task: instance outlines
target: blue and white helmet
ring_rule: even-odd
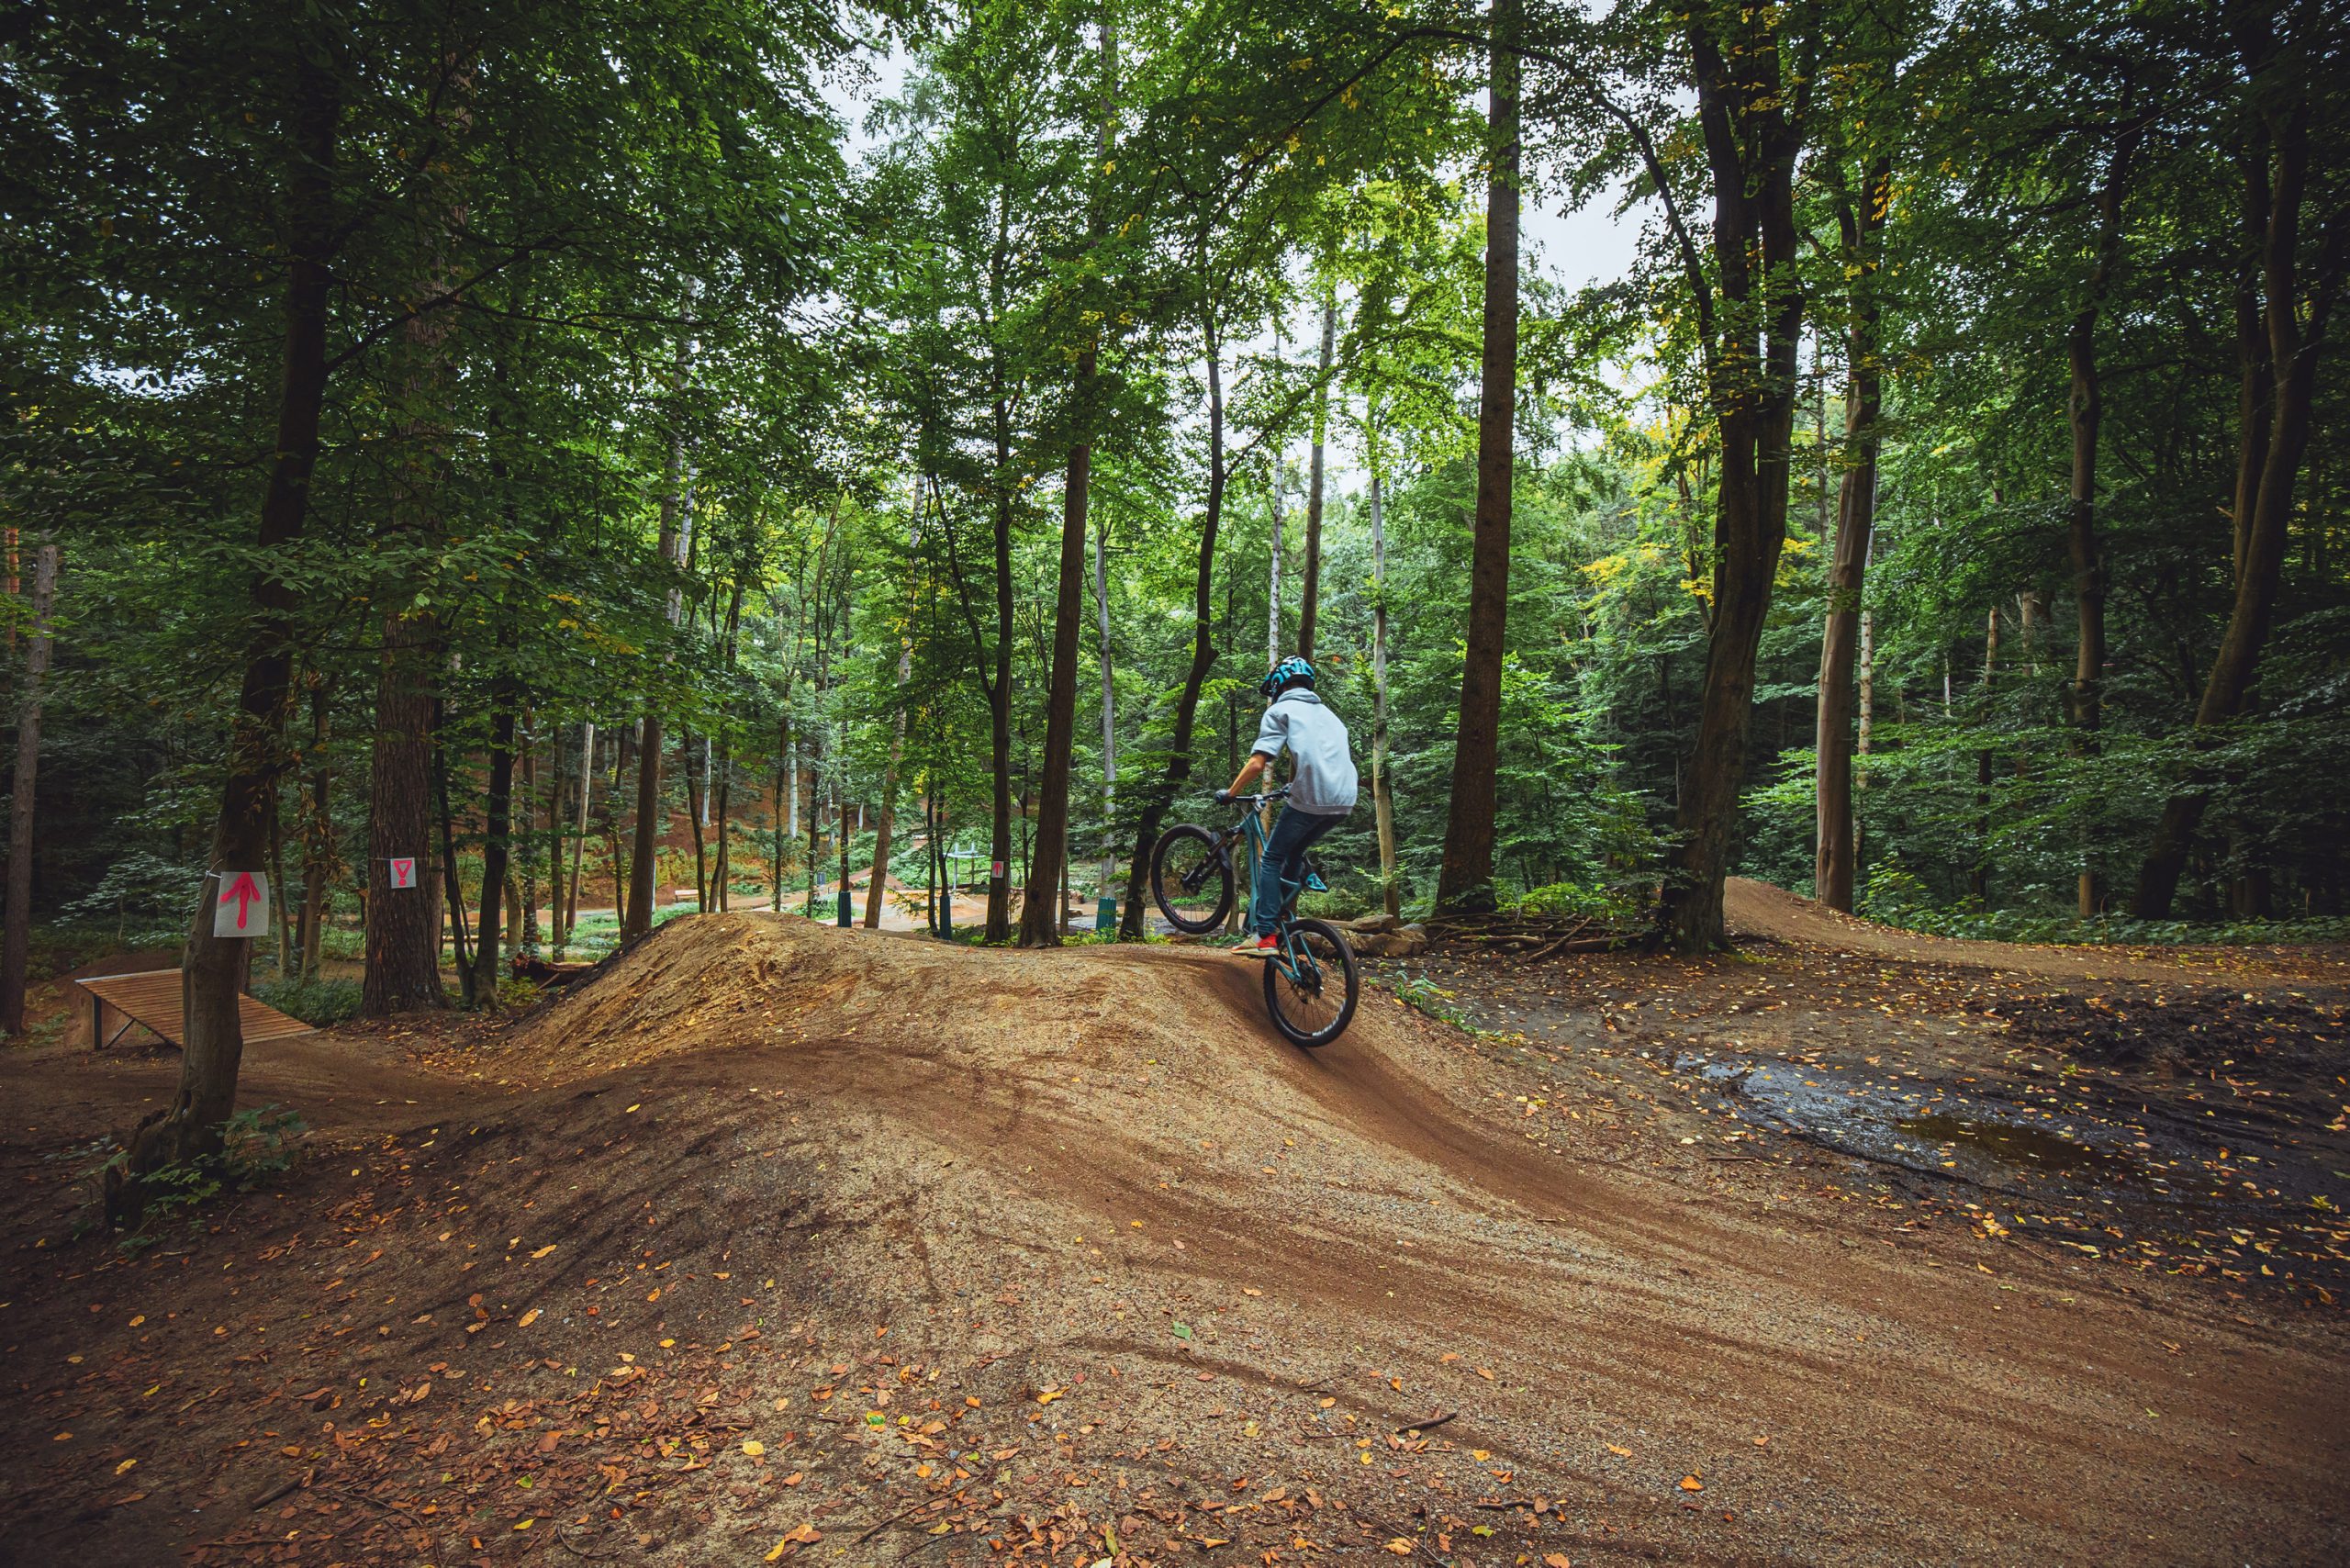
[[[1284,658],[1270,671],[1259,683],[1260,692],[1269,699],[1275,696],[1292,679],[1302,679],[1303,684],[1310,689],[1315,683],[1316,674],[1313,665],[1302,656],[1291,655]]]

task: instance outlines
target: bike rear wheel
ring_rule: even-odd
[[[1214,930],[1225,919],[1236,894],[1230,860],[1218,835],[1198,825],[1183,824],[1169,828],[1155,845],[1150,860],[1150,886],[1154,901],[1163,916],[1179,931],[1196,935]]]
[[[1319,1047],[1337,1038],[1349,1025],[1359,999],[1359,970],[1354,954],[1338,931],[1324,921],[1306,919],[1291,924],[1283,958],[1265,962],[1263,981],[1266,1003],[1276,1028],[1293,1044],[1308,1048]]]

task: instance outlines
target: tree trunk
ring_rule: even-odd
[[[1816,830],[1815,897],[1835,910],[1852,912],[1857,865],[1852,789],[1852,716],[1853,662],[1872,535],[1881,435],[1882,372],[1877,342],[1879,312],[1874,286],[1877,243],[1891,195],[1890,165],[1881,160],[1872,167],[1859,207],[1841,201],[1839,217],[1851,278],[1852,323],[1848,349],[1850,387],[1846,408],[1847,467],[1839,499],[1816,710]]]
[[[1802,132],[1789,121],[1770,13],[1741,13],[1740,33],[1726,50],[1698,16],[1686,24],[1715,202],[1713,246],[1719,289],[1704,314],[1718,309],[1728,318],[1707,332],[1707,389],[1720,434],[1711,617],[1695,748],[1684,769],[1676,822],[1678,841],[1669,856],[1659,913],[1663,934],[1676,950],[1691,956],[1714,949],[1723,942],[1722,896],[1744,778],[1758,649],[1785,536],[1803,299],[1794,274],[1797,243],[1792,181]]]
[[[28,977],[37,789],[42,716],[42,687],[53,653],[51,617],[60,554],[54,540],[43,539],[37,551],[24,682],[19,700],[17,757],[12,787],[5,940],[0,940],[0,1033],[14,1036],[24,1034]]]
[[[899,773],[903,753],[907,719],[903,692],[911,678],[912,641],[901,639],[896,682],[901,694],[895,717],[892,745],[885,773],[883,794],[877,823],[874,863],[863,923],[868,930],[879,927],[891,855],[895,808],[900,786]]]
[[[568,879],[568,895],[557,934],[558,958],[572,935],[578,919],[585,846],[588,836],[596,750],[596,728],[592,722],[583,722],[577,800],[572,857]]]
[[[1101,860],[1096,887],[1097,899],[1108,896],[1115,868],[1116,755],[1115,704],[1113,671],[1110,611],[1107,602],[1106,554],[1109,510],[1105,507],[1094,536],[1093,574],[1098,624],[1103,781]]]
[[[1394,834],[1391,769],[1389,762],[1389,708],[1387,659],[1388,593],[1382,476],[1375,465],[1370,480],[1369,509],[1373,561],[1373,637],[1374,720],[1372,747],[1372,788],[1383,907],[1391,917],[1400,917],[1400,889]]]
[[[423,870],[430,858],[433,698],[427,683],[438,650],[427,612],[408,613],[403,606],[387,612],[384,622],[370,764],[368,885],[377,892],[367,903],[363,1010],[371,1018],[443,1004],[431,906],[420,894]],[[413,857],[417,863],[417,885],[401,890],[388,888],[388,858]]]
[[[330,263],[337,230],[332,179],[341,104],[331,64],[304,46],[295,50],[296,83],[291,106],[295,142],[287,180],[287,323],[277,428],[257,539],[263,554],[288,549],[302,534],[327,381],[326,330],[332,278]],[[243,941],[212,935],[212,896],[204,898],[184,958],[185,1037],[178,1090],[169,1110],[133,1137],[125,1160],[106,1176],[106,1210],[118,1224],[136,1216],[144,1204],[143,1179],[161,1166],[216,1151],[234,1103],[243,1042],[238,999],[248,970],[250,950]],[[232,728],[223,798],[208,857],[213,873],[253,868],[266,828],[266,805],[282,763],[283,729],[291,698],[293,588],[271,573],[256,572],[248,589],[254,610],[245,645],[243,679]]]
[[[1214,657],[1213,607],[1214,553],[1227,479],[1225,456],[1225,409],[1220,364],[1221,345],[1213,299],[1207,301],[1203,327],[1210,408],[1208,486],[1195,572],[1193,647],[1178,706],[1166,773],[1141,812],[1126,889],[1126,905],[1120,930],[1121,940],[1140,940],[1145,933],[1144,888],[1149,857],[1167,809],[1191,775],[1192,737],[1201,691]]]
[[[2102,381],[2097,355],[2096,328],[2110,286],[2122,233],[2121,221],[2129,166],[2140,132],[2127,128],[2117,136],[2105,183],[2094,199],[2098,221],[2096,255],[2084,298],[2067,330],[2067,353],[2070,383],[2067,406],[2072,451],[2067,514],[2067,549],[2077,602],[2076,660],[2070,701],[2076,754],[2092,757],[2101,750],[2102,678],[2106,652],[2105,607],[2106,583],[2096,524],[2097,465],[2102,411]],[[2084,842],[2077,882],[2076,912],[2085,919],[2098,913],[2104,899],[2091,844]]]
[[[538,868],[539,837],[535,831],[538,804],[538,750],[532,724],[527,724],[521,753],[521,799],[523,802],[519,910],[521,923],[517,932],[518,950],[535,956],[542,943]],[[549,825],[554,823],[555,808],[552,800],[548,803]],[[550,846],[549,857],[551,867],[555,851]]]
[[[1986,744],[1976,750],[1976,858],[1970,876],[1970,893],[1977,908],[1987,906],[1991,831],[1991,795],[1995,761],[1993,749]],[[1989,726],[1999,652],[2000,615],[1996,605],[1988,610],[1978,724]]]
[[[1314,415],[1297,651],[1310,662],[1314,656],[1317,628],[1322,525],[1325,507],[1325,472],[1328,404],[1327,386],[1334,353],[1337,309],[1334,285],[1324,298]]]
[[[694,756],[696,737],[689,731],[680,734],[680,756],[687,800],[687,812],[694,854],[697,911],[707,912],[713,906],[708,889],[709,870],[705,827],[708,801],[708,781],[706,766],[698,780]]]
[[[442,883],[450,923],[450,945],[453,966],[459,978],[461,1001],[468,1008],[478,1001],[478,977],[472,964],[472,947],[456,844],[456,825],[453,812],[446,749],[436,744],[431,756],[431,775],[440,834]],[[446,711],[436,702],[432,728],[436,737],[441,734]]]
[[[1069,801],[1085,566],[1091,457],[1091,442],[1081,439],[1071,445],[1067,466],[1064,511],[1046,709],[1046,730],[1034,844],[1024,897],[1019,938],[1022,946],[1058,946],[1061,924],[1054,905],[1068,854]],[[1090,346],[1080,358],[1077,375],[1079,416],[1085,419],[1096,366],[1095,352]]]
[[[509,872],[516,719],[520,695],[510,677],[502,677],[493,684],[493,712],[484,829],[482,889],[474,956],[473,1001],[494,1007],[497,1003],[500,976],[501,902],[506,891]]]
[[[993,674],[989,685],[992,808],[990,875],[983,940],[997,945],[1010,940],[1010,861],[1012,851],[1012,788],[1011,767],[1012,721],[1011,661],[1013,624],[1013,582],[1012,561],[1013,499],[1011,488],[1011,438],[1009,405],[1001,387],[1001,365],[997,396],[993,403],[994,464],[993,551],[995,603],[995,641],[992,655]]]
[[[270,882],[277,907],[271,933],[275,942],[275,973],[281,980],[288,977],[290,967],[290,934],[285,915],[285,893],[289,885],[285,873],[284,836],[282,820],[282,783],[272,787],[269,802],[268,848]]]
[[[1493,908],[1500,703],[1509,588],[1518,324],[1519,131],[1519,58],[1509,46],[1518,31],[1519,0],[1494,0],[1489,92],[1489,156],[1476,500],[1466,647],[1437,906],[1445,912]]]
[[[621,935],[623,941],[647,935],[656,898],[658,845],[666,824],[662,805],[663,720],[657,711],[649,710],[641,720],[637,804],[630,867],[629,895]],[[673,630],[683,623],[682,574],[689,543],[690,502],[686,493],[683,392],[691,354],[689,345],[680,343],[673,381],[678,423],[672,431],[660,517],[657,551],[680,579],[673,584],[668,595],[667,620]]]
[[[1282,570],[1285,554],[1284,528],[1285,473],[1285,433],[1277,428],[1271,431],[1271,487],[1270,497],[1270,544],[1268,566],[1268,629],[1267,663],[1269,671],[1284,656],[1281,626]],[[1275,373],[1278,377],[1282,360],[1284,322],[1277,313],[1273,324]]]
[[[2246,407],[2251,420],[2266,422],[2265,438],[2245,430],[2239,437],[2240,465],[2259,460],[2257,475],[2237,475],[2236,582],[2231,613],[2196,712],[2193,744],[2199,753],[2218,745],[2217,731],[2243,712],[2270,627],[2288,548],[2294,489],[2311,436],[2317,369],[2328,317],[2344,277],[2345,226],[2339,215],[2331,220],[2305,308],[2300,278],[2300,216],[2311,158],[2306,99],[2266,111],[2275,174],[2261,214],[2248,198],[2245,217],[2266,218],[2246,239],[2258,247],[2267,375],[2245,371],[2247,396],[2255,381],[2266,385],[2267,408]],[[2142,919],[2167,918],[2210,788],[2198,767],[2166,803],[2134,892],[2132,913]],[[2257,81],[2274,63],[2246,48],[2247,62]]]
[[[336,857],[330,804],[332,771],[330,759],[331,686],[328,680],[314,674],[310,689],[312,716],[311,770],[308,806],[304,823],[304,891],[300,941],[300,976],[312,980],[321,973],[323,935],[330,923],[332,879]]]

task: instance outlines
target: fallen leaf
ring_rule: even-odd
[[[1394,1538],[1386,1543],[1385,1550],[1398,1555],[1410,1555],[1415,1550],[1414,1544],[1409,1540],[1403,1538]]]
[[[796,1546],[814,1543],[822,1538],[811,1522],[803,1522],[791,1531],[783,1536],[765,1556],[764,1561],[769,1562],[777,1562]]]
[[[1545,1568],[1572,1568],[1570,1561],[1563,1553],[1552,1552],[1545,1555],[1543,1562]]]
[[[1606,1445],[1608,1451],[1619,1457],[1630,1457],[1632,1451],[1628,1448],[1611,1443]]]
[[[535,1250],[531,1256],[533,1260],[543,1259],[556,1249],[557,1244],[549,1244]]]
[[[527,1327],[541,1316],[541,1309],[534,1307],[525,1312],[518,1320],[518,1327]]]
[[[755,1439],[743,1442],[741,1451],[745,1455],[755,1458],[764,1454],[766,1450],[763,1443]]]
[[[1693,1493],[1703,1491],[1703,1483],[1694,1474],[1684,1476],[1679,1484],[1680,1489]]]

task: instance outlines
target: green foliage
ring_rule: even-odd
[[[273,1104],[240,1110],[221,1125],[221,1145],[217,1152],[195,1159],[166,1163],[140,1178],[144,1204],[139,1227],[117,1239],[121,1250],[134,1254],[162,1239],[159,1233],[176,1221],[194,1230],[203,1226],[202,1209],[220,1197],[251,1189],[293,1168],[298,1140],[308,1129],[297,1114]],[[87,1175],[95,1178],[124,1164],[128,1152],[120,1151]]]
[[[361,985],[353,980],[323,977],[271,979],[254,982],[250,991],[257,1000],[315,1026],[329,1027],[358,1016],[362,1004]]]

